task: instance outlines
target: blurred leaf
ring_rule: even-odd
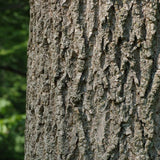
[[[9,114],[10,115],[14,113],[14,109],[10,101],[6,99],[2,98],[0,98],[0,116],[1,118],[4,114],[6,118]]]
[[[0,133],[3,134],[7,134],[8,132],[7,126],[6,126],[4,122],[3,124],[3,120],[0,120]]]

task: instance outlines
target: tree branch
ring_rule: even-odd
[[[26,77],[26,73],[23,72],[19,70],[13,68],[9,66],[0,66],[0,69],[4,70],[18,74],[24,77]]]
[[[25,3],[21,3],[23,4],[13,4],[1,7],[0,6],[0,10],[14,9],[17,9],[22,8],[28,4]]]

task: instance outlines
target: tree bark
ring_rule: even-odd
[[[70,0],[30,0],[30,36],[28,46],[27,102],[26,134],[25,151],[25,160],[160,160],[160,55],[160,2],[156,0],[149,1],[145,0],[138,1],[138,0]]]

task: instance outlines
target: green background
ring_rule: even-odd
[[[27,47],[28,36],[29,14],[29,5],[28,0],[9,0],[3,1],[1,0],[0,3],[0,160],[24,160],[24,141],[25,119],[25,100],[26,92],[25,94],[26,88],[26,69]]]

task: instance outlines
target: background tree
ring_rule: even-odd
[[[150,1],[132,1],[82,0],[65,0],[61,1],[51,0],[30,0],[30,35],[28,49],[28,65],[27,108],[25,156],[25,160],[96,160],[100,159],[107,160],[156,160],[160,159],[160,115],[159,111],[160,107],[160,97],[159,93],[160,85],[160,59],[159,55],[160,49],[160,5],[158,0]]]
[[[0,160],[24,160],[24,133],[25,111],[25,100],[26,80],[25,76],[26,70],[26,56],[27,48],[26,50],[28,34],[29,5],[27,0],[22,1],[20,0],[9,0],[5,1],[0,1],[0,85],[0,144]]]

